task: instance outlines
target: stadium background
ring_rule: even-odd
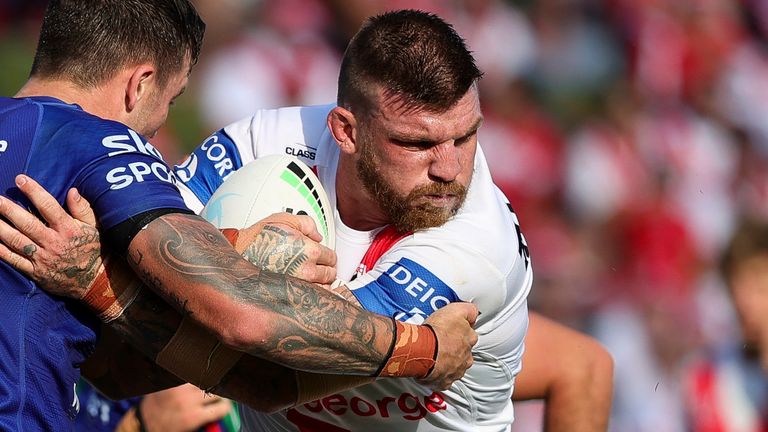
[[[739,349],[739,334],[727,294],[717,271],[718,256],[742,216],[768,216],[768,1],[748,0],[196,0],[196,4],[208,25],[204,50],[189,87],[172,110],[169,123],[153,141],[173,164],[212,131],[259,108],[334,101],[340,52],[365,15],[386,8],[410,7],[435,11],[451,21],[468,42],[486,74],[480,86],[486,122],[479,135],[496,180],[510,198],[519,216],[533,256],[535,279],[531,308],[599,338],[617,360],[612,432],[701,430],[701,410],[721,411],[747,424],[754,412],[737,397],[727,398],[723,406],[707,405],[706,389],[697,384],[703,365],[715,364]],[[0,0],[0,94],[11,95],[26,81],[45,0]],[[540,430],[540,403],[519,404],[514,431]]]

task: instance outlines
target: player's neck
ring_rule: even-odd
[[[102,87],[98,87],[90,89],[85,89],[70,81],[65,80],[30,78],[14,97],[18,98],[40,96],[52,97],[69,104],[75,104],[81,107],[84,111],[102,118],[109,119],[116,119],[115,110],[109,109],[109,104],[104,102],[110,100],[110,95],[106,88]]]
[[[369,231],[389,224],[389,220],[372,197],[368,193],[358,177],[354,161],[341,155],[336,175],[336,194],[337,208],[343,223],[351,229],[362,231]]]

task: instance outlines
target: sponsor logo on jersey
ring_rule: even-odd
[[[151,178],[155,178],[168,183],[175,184],[176,180],[174,175],[166,164],[162,162],[154,162],[150,164],[143,162],[131,162],[125,167],[118,167],[111,170],[107,173],[106,180],[111,184],[110,189],[117,190],[127,187],[134,183],[140,183],[145,181],[147,177]]]
[[[313,413],[326,413],[336,416],[377,417],[384,419],[398,417],[410,421],[417,421],[424,418],[430,413],[434,413],[447,409],[447,404],[442,394],[435,392],[428,395],[416,395],[406,392],[395,396],[387,396],[374,400],[367,400],[358,396],[348,398],[341,394],[334,394],[306,404],[302,406],[310,416]],[[301,427],[302,416],[294,409],[288,411],[287,416],[288,420]]]
[[[145,142],[139,134],[129,128],[128,135],[113,135],[105,137],[102,141],[103,146],[112,150],[107,156],[112,157],[128,153],[142,153],[153,157],[158,160],[154,162],[137,161],[131,162],[125,166],[115,167],[107,173],[106,178],[112,190],[118,190],[129,186],[134,183],[144,182],[147,178],[155,178],[165,182],[175,184],[176,180],[175,176],[163,160],[162,155],[149,142]]]
[[[203,153],[200,157],[204,157],[213,164],[214,171],[224,180],[232,173],[235,166],[232,159],[229,154],[227,148],[222,141],[228,140],[221,132],[217,132],[204,141],[198,151]]]
[[[285,153],[289,155],[301,158],[305,158],[314,161],[316,156],[317,149],[309,146],[298,143],[294,144],[305,148],[290,147],[286,147]]]
[[[197,155],[193,153],[181,164],[176,166],[174,170],[177,176],[182,182],[187,183],[195,174],[197,170],[198,164],[198,160]]]
[[[107,148],[114,150],[107,154],[111,157],[122,154],[139,152],[140,153],[150,155],[162,161],[163,160],[162,156],[156,148],[149,142],[145,142],[139,134],[129,128],[128,135],[113,135],[105,137],[102,141],[102,145]]]
[[[392,316],[401,321],[417,324],[421,323],[436,310],[452,302],[461,301],[457,294],[446,284],[442,280],[427,269],[414,261],[407,258],[402,258],[394,264],[374,281],[352,292],[367,310],[388,316]]]
[[[5,152],[8,148],[8,142],[5,140],[0,140],[0,153],[1,153]]]

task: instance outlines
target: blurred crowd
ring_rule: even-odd
[[[546,315],[599,338],[614,356],[617,369],[611,430],[619,432],[748,431],[768,430],[768,385],[763,375],[743,358],[737,321],[718,266],[723,249],[742,217],[768,219],[768,0],[197,0],[197,7],[208,24],[204,51],[189,88],[157,142],[172,164],[211,132],[260,108],[334,102],[339,61],[346,43],[365,17],[380,10],[407,7],[433,11],[449,20],[466,39],[485,74],[480,86],[485,120],[479,139],[497,182],[517,211],[534,260],[535,284],[529,306]],[[0,51],[3,94],[12,94],[28,73],[42,1],[1,0],[0,5]],[[540,405],[520,404],[514,431],[540,429]]]

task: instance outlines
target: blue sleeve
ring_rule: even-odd
[[[121,124],[85,115],[73,116],[54,112],[45,117],[45,122],[41,125],[27,171],[34,179],[40,179],[45,188],[54,192],[61,200],[69,187],[76,187],[92,206],[102,229],[107,230],[138,214],[161,208],[187,209],[175,183],[175,176],[158,151],[138,133]]]
[[[207,202],[215,191],[230,174],[242,167],[243,163],[240,153],[236,144],[228,134],[222,129],[210,136],[181,164],[174,167],[176,177],[188,187],[203,204]]]

